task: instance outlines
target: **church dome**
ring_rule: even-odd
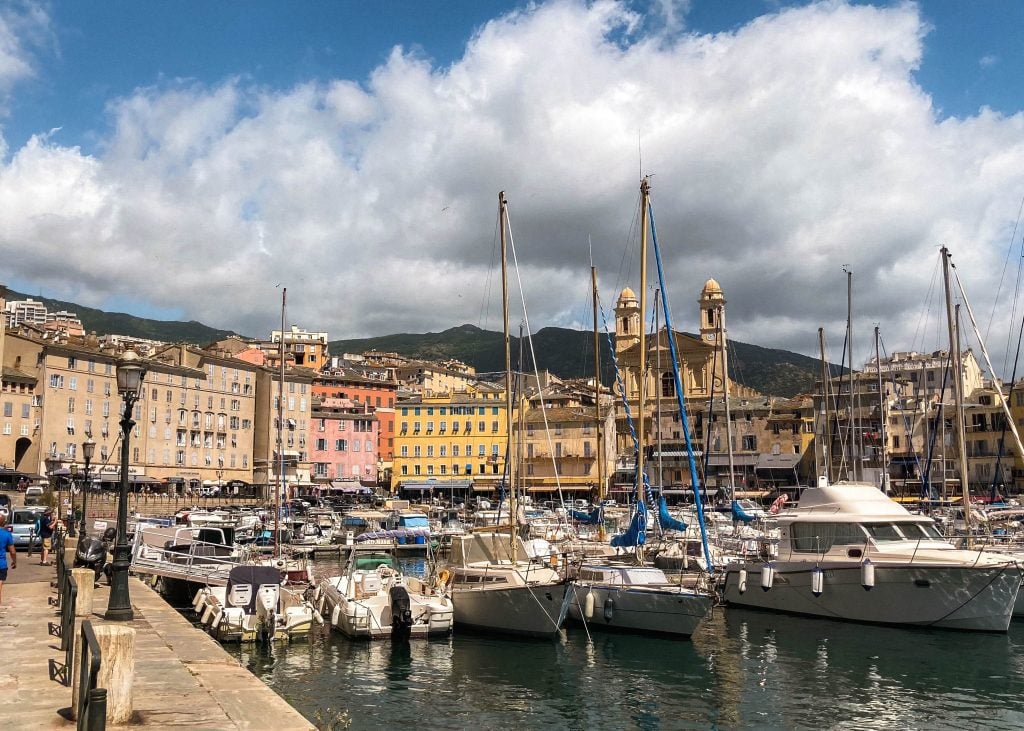
[[[722,294],[722,289],[719,283],[714,279],[712,278],[707,280],[703,287],[702,294],[706,296],[714,294]]]
[[[636,300],[637,298],[635,292],[631,288],[627,286],[621,292],[619,297],[619,301],[621,302],[629,300]]]

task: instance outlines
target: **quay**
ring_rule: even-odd
[[[225,729],[315,729],[303,716],[223,650],[216,641],[192,625],[143,582],[133,577],[129,580],[134,618],[133,622],[106,623],[103,619],[109,592],[105,582],[95,592],[90,619],[94,626],[110,624],[135,628],[135,662],[132,695],[133,718],[128,726],[107,725],[107,729],[152,728]],[[3,592],[4,607],[0,607],[0,645],[3,649],[0,671],[0,715],[6,728],[45,729],[73,729],[77,724],[69,718],[73,688],[63,684],[54,669],[64,665],[64,652],[51,627],[60,625],[60,611],[49,602],[57,593],[51,584],[56,578],[55,566],[39,566],[38,555],[18,554],[18,568],[10,570]],[[74,542],[68,540],[68,561],[73,558]]]

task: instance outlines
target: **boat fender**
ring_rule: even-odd
[[[193,603],[193,610],[198,612],[201,605],[205,597],[205,590],[201,590],[196,593]]]
[[[816,566],[811,573],[811,589],[812,593],[815,597],[819,597],[823,593],[824,581],[824,572],[820,567]]]
[[[218,628],[223,616],[223,610],[218,609],[215,613],[211,625],[211,629],[215,630]]]
[[[614,599],[610,596],[606,598],[604,604],[604,608],[603,612],[605,621],[610,623],[612,620],[614,612]]]
[[[870,559],[865,559],[862,565],[862,586],[867,591],[874,587],[875,583],[875,573],[874,566]]]
[[[747,573],[746,569],[740,569],[738,573],[738,591],[741,595],[745,593],[747,586]]]
[[[451,578],[451,572],[447,569],[442,569],[438,575],[438,579],[439,585],[443,587],[448,585]]]
[[[773,584],[775,571],[773,565],[769,562],[764,565],[761,570],[761,588],[766,592],[772,588]]]
[[[591,620],[594,614],[596,599],[595,594],[589,590],[584,599],[584,616],[587,620]]]
[[[340,617],[341,611],[341,605],[339,604],[334,606],[331,616],[331,625],[337,626]]]

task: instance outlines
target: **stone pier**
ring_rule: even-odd
[[[165,728],[214,729],[314,729],[312,724],[233,658],[217,642],[191,624],[141,581],[131,578],[130,588],[135,620],[117,625],[135,629],[135,662],[132,689],[132,718],[128,725],[108,725],[108,729]],[[60,650],[60,638],[51,632],[51,624],[60,625],[60,613],[48,600],[56,595],[49,583],[56,577],[54,567],[42,567],[20,552],[18,569],[12,570],[3,590],[3,605],[0,609],[0,717],[5,728],[72,729],[76,726],[70,719],[72,689],[53,676],[64,664],[64,652]],[[105,583],[94,594],[90,618],[96,627],[105,624],[102,617],[109,593]]]

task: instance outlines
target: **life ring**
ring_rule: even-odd
[[[442,569],[438,575],[438,581],[441,586],[446,586],[449,582],[451,578],[451,572],[447,569]]]

